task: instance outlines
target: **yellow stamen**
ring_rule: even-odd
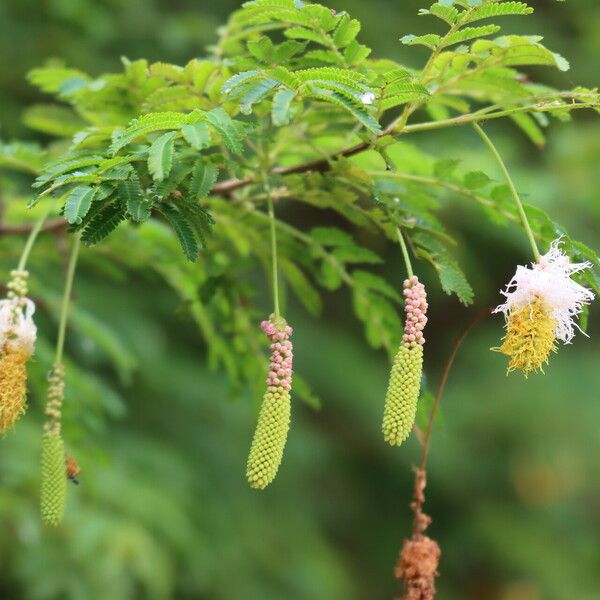
[[[9,350],[0,357],[0,432],[3,432],[12,426],[20,416],[25,412],[26,398],[26,384],[27,378],[25,366],[28,358],[28,353],[21,351],[11,351]]]
[[[515,311],[509,315],[506,326],[506,332],[501,348],[494,348],[510,357],[508,372],[519,369],[527,376],[530,372],[543,371],[542,366],[547,362],[551,353],[556,351],[555,331],[556,321],[549,313],[542,301],[538,298],[531,303]]]

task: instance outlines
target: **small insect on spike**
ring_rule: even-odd
[[[247,478],[250,486],[256,489],[263,489],[275,478],[282,459],[290,423],[291,405],[290,397],[292,373],[292,343],[289,339],[293,331],[282,318],[278,319],[272,316],[270,320],[261,322],[261,327],[271,341],[271,359],[270,368],[266,383],[268,387],[263,400],[247,463]]]
[[[74,457],[67,455],[65,457],[66,473],[67,479],[77,485],[79,485],[78,477],[80,474],[81,470],[77,462]]]
[[[419,395],[423,361],[423,347],[425,340],[422,332],[427,322],[426,312],[428,307],[425,289],[423,284],[419,282],[418,277],[414,276],[404,281],[405,311],[406,315],[404,335],[400,348],[395,358],[391,371],[385,403],[382,430],[385,441],[394,446],[399,446],[408,438],[414,423]]]
[[[60,433],[45,433],[42,439],[41,482],[40,508],[43,522],[56,526],[61,522],[65,512],[67,491],[66,486],[67,479],[65,475],[65,457],[63,441]]]

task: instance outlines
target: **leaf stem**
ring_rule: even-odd
[[[532,230],[530,225],[521,200],[514,183],[502,158],[497,149],[491,140],[483,130],[477,123],[473,123],[473,127],[478,134],[486,144],[497,161],[505,177],[510,189],[516,206],[524,228],[526,232],[535,260],[539,262],[540,258],[540,253]]]
[[[38,236],[51,212],[55,202],[49,202],[48,207],[33,227],[30,232],[20,257],[17,270],[24,271],[31,251]]]
[[[397,234],[399,243],[401,248],[403,257],[405,264],[408,276],[408,278],[412,278],[414,274],[413,271],[408,251],[402,232],[400,226],[397,226],[396,229]]]
[[[60,365],[62,361],[64,346],[67,321],[75,271],[79,252],[81,238],[79,234],[75,234],[68,265],[62,302],[62,306],[60,316],[55,358],[55,365]]]

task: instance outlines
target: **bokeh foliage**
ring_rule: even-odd
[[[290,319],[296,326],[298,367],[324,400],[319,414],[298,403],[286,465],[276,488],[261,497],[244,487],[243,462],[254,418],[250,389],[232,390],[223,371],[209,373],[189,305],[163,286],[162,276],[181,286],[181,272],[153,274],[129,248],[149,253],[157,236],[166,248],[165,231],[159,227],[144,233],[123,231],[107,248],[82,258],[71,340],[66,420],[72,447],[84,467],[83,485],[73,493],[67,524],[56,534],[41,529],[36,511],[39,408],[3,440],[0,509],[6,532],[1,553],[7,566],[2,584],[6,597],[45,598],[157,598],[184,597],[231,598],[242,593],[249,598],[383,598],[392,595],[391,565],[409,525],[410,463],[416,459],[416,443],[397,453],[380,444],[378,422],[387,371],[387,358],[368,349],[350,315],[346,292],[327,295],[324,318],[313,320],[292,304]],[[569,598],[574,588],[578,598],[593,598],[598,590],[595,505],[597,501],[597,437],[598,344],[582,340],[555,360],[547,376],[526,383],[504,376],[502,360],[486,351],[500,335],[500,323],[469,341],[452,380],[432,456],[429,510],[436,518],[433,532],[443,547],[441,594],[449,598]],[[0,106],[3,137],[29,135],[16,118],[24,106],[40,99],[25,82],[24,73],[53,55],[92,73],[118,69],[118,55],[185,62],[215,40],[214,27],[236,3],[197,7],[197,3],[75,2],[65,0],[45,3],[42,11],[27,10],[27,2],[4,2],[2,56],[7,57]],[[598,187],[589,181],[598,174],[598,123],[559,126],[543,155],[512,127],[502,144],[532,202],[558,214],[589,244],[598,233]],[[446,212],[460,238],[459,252],[482,304],[495,302],[495,291],[525,254],[521,239],[513,230],[488,228],[468,205],[450,192]],[[548,43],[570,59],[574,70],[553,84],[567,87],[575,82],[593,86],[593,24],[600,16],[593,3],[572,3],[566,8],[547,1],[529,21],[531,30],[548,32]],[[396,40],[400,34],[427,30],[414,15],[421,2],[398,6],[384,1],[343,6],[364,21],[361,39],[378,50],[408,61],[409,51]],[[61,279],[62,243],[47,235],[31,266],[45,339],[53,339]],[[457,302],[436,294],[427,360],[432,378],[467,315]],[[423,137],[423,147],[465,143],[467,171],[491,168],[467,131]],[[386,271],[400,283],[403,273],[397,249],[367,238],[364,242],[386,258]],[[42,343],[36,355],[33,404],[43,397],[43,378],[51,359],[51,349]],[[8,271],[20,250],[16,237],[2,237],[3,267]],[[257,273],[248,291],[254,303],[269,310],[261,274]],[[25,211],[11,202],[6,219],[18,223]],[[292,207],[288,217],[313,226],[315,215],[294,214]],[[26,189],[26,178],[14,189],[14,180],[3,182],[9,195]],[[17,53],[17,38],[37,40]]]

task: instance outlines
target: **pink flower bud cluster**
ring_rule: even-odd
[[[268,392],[274,393],[279,392],[283,389],[287,392],[291,392],[293,348],[292,343],[289,339],[294,330],[281,319],[281,323],[275,323],[271,320],[261,322],[261,328],[267,336],[272,342],[270,346],[271,354],[270,368],[266,382],[268,386]]]
[[[403,284],[404,289],[406,318],[403,339],[403,344],[409,346],[417,344],[423,345],[426,342],[422,332],[427,322],[426,312],[428,307],[427,296],[424,285],[420,282],[416,276],[412,276],[410,279],[406,279]]]

